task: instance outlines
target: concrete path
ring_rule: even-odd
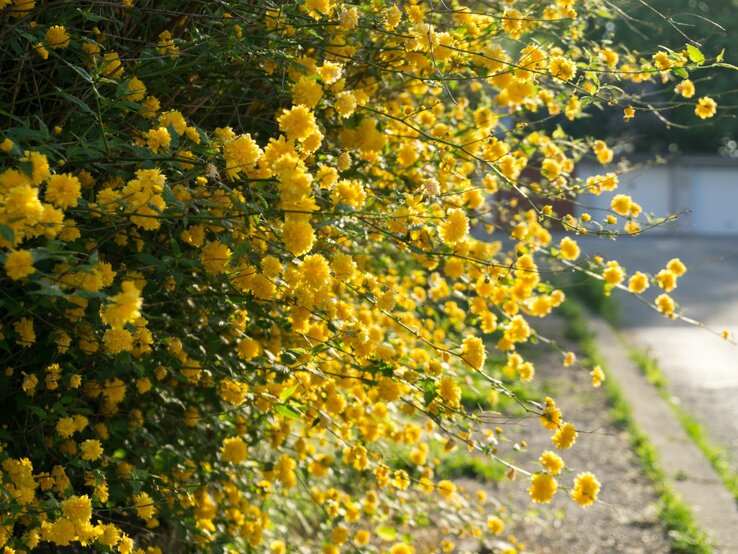
[[[713,441],[725,447],[732,457],[738,472],[738,348],[702,329],[677,321],[668,320],[659,313],[626,294],[618,291],[613,293],[620,308],[621,330],[630,345],[650,352],[669,381],[669,390],[706,429]],[[671,293],[682,308],[684,314],[717,330],[727,329],[738,338],[738,238],[660,237],[652,236],[623,237],[615,241],[586,237],[579,239],[583,250],[589,255],[601,254],[606,259],[618,259],[631,275],[636,269],[656,274],[671,258],[678,257],[688,266],[688,272],[680,278],[678,288]],[[646,294],[651,301],[661,292],[652,287]]]
[[[695,445],[691,441],[667,404],[646,380],[639,369],[629,358],[618,337],[608,324],[599,319],[593,319],[590,327],[597,337],[598,350],[606,365],[609,376],[620,385],[627,395],[635,422],[648,436],[658,453],[662,468],[672,486],[692,509],[698,524],[716,544],[716,552],[723,554],[738,554],[738,509],[732,496],[724,487],[719,477]]]

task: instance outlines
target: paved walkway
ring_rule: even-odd
[[[671,485],[691,508],[699,525],[716,544],[716,552],[723,554],[738,554],[738,509],[732,495],[725,489],[720,478],[687,435],[668,405],[645,379],[637,366],[629,358],[618,337],[608,324],[596,318],[591,323],[591,328],[596,334],[599,352],[605,362],[608,373],[626,392],[635,422],[648,436],[658,453],[662,468]]]
[[[738,472],[738,348],[702,329],[677,321],[670,321],[654,310],[624,293],[613,293],[620,308],[621,330],[630,345],[649,351],[669,381],[669,390],[706,429],[713,440],[725,447],[732,456]],[[651,236],[623,237],[615,241],[585,237],[579,241],[587,255],[601,254],[606,258],[619,260],[631,275],[636,269],[656,273],[672,258],[679,257],[688,266],[688,272],[679,279],[679,287],[671,294],[681,304],[684,314],[719,331],[726,328],[738,338],[738,238],[657,237]],[[651,300],[660,293],[653,288],[646,293]]]

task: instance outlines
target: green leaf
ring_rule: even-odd
[[[238,244],[234,249],[232,255],[232,259],[237,260],[244,256],[248,252],[250,252],[253,248],[251,244],[248,240],[244,240]]]
[[[315,355],[330,349],[329,345],[325,343],[321,343],[312,348],[311,353],[313,355]]]
[[[87,82],[92,84],[94,82],[92,78],[88,72],[82,68],[62,60],[65,64],[83,78]]]
[[[288,405],[284,404],[279,404],[275,406],[275,411],[280,415],[285,418],[295,420],[300,418],[300,413],[295,409]]]
[[[698,65],[702,65],[705,61],[705,57],[700,50],[696,47],[692,45],[687,45],[687,49],[689,60]]]
[[[179,245],[174,237],[170,237],[170,244],[172,252],[175,258],[177,258],[181,257],[181,250],[179,246]]]
[[[383,541],[390,542],[395,540],[397,536],[397,530],[392,527],[384,525],[380,525],[375,528],[375,532]]]
[[[298,361],[297,355],[292,352],[288,350],[282,352],[280,356],[281,362],[286,365],[292,365]]]
[[[308,353],[305,349],[301,348],[293,348],[282,352],[280,357],[283,364],[287,365],[291,365],[298,362],[300,358]]]
[[[685,79],[689,78],[689,74],[688,73],[684,68],[680,67],[675,67],[672,69],[672,73],[676,75]]]
[[[279,399],[281,403],[285,403],[294,393],[297,389],[298,387],[297,383],[291,387],[282,391],[280,395],[279,394]]]
[[[718,63],[723,61],[725,52],[725,48],[723,48],[716,58],[716,62],[718,62]]]
[[[35,415],[40,418],[47,418],[48,416],[47,412],[41,407],[36,405],[28,405],[28,409]]]
[[[0,236],[6,241],[12,243],[14,242],[14,233],[12,229],[6,225],[0,224]]]
[[[136,255],[136,259],[142,263],[148,265],[159,268],[162,264],[162,260],[150,254],[144,252]]]

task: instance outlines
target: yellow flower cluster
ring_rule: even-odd
[[[503,411],[509,392],[535,379],[535,367],[521,347],[538,339],[530,321],[554,313],[566,296],[545,278],[547,263],[586,268],[612,287],[623,287],[627,272],[615,261],[591,261],[569,232],[600,231],[621,215],[635,234],[642,209],[629,196],[617,194],[605,223],[559,214],[556,201],[618,189],[617,173],[576,178],[575,165],[589,145],[601,164],[611,164],[615,153],[604,140],[573,141],[562,129],[548,131],[531,121],[582,117],[601,86],[672,79],[670,71],[688,62],[665,52],[644,60],[625,49],[579,41],[596,19],[598,0],[579,13],[574,2],[505,2],[498,13],[403,3],[303,0],[267,7],[243,0],[186,4],[167,0],[142,11],[127,0],[117,7],[61,5],[52,13],[30,0],[0,1],[0,17],[13,17],[13,45],[2,43],[18,78],[12,90],[0,92],[16,126],[0,130],[0,260],[7,312],[0,335],[5,370],[0,379],[15,417],[10,436],[25,436],[0,448],[0,492],[12,505],[0,528],[0,548],[15,552],[62,548],[158,554],[164,537],[177,536],[199,552],[288,551],[283,529],[295,529],[295,509],[316,505],[301,539],[306,551],[386,550],[398,554],[416,551],[387,521],[408,521],[407,508],[465,513],[442,521],[449,534],[440,549],[452,552],[459,539],[503,533],[506,517],[484,493],[473,497],[460,483],[439,477],[446,455],[462,447],[503,461],[510,450],[499,429],[472,429],[465,387],[481,381]],[[652,282],[665,292],[654,303],[667,316],[677,314],[669,293],[687,268],[674,259],[655,276],[634,272],[627,287],[640,295]],[[528,487],[533,502],[550,502],[565,461],[545,450]],[[539,416],[557,450],[573,447],[578,432],[548,397]],[[571,497],[582,506],[596,501],[600,483],[586,472],[576,482]],[[713,117],[716,103],[706,96],[697,101],[697,117]],[[555,46],[533,40],[543,32],[561,39]],[[684,79],[676,86],[685,99],[696,93]],[[635,94],[623,101],[647,111]],[[593,384],[601,383],[605,374],[593,368]],[[559,222],[566,236],[553,239]]]

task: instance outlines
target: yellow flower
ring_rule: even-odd
[[[103,59],[100,72],[104,77],[108,77],[114,79],[120,78],[124,72],[124,68],[117,52],[108,52],[103,55]]]
[[[292,217],[288,215],[285,219],[285,223],[282,228],[281,238],[287,250],[295,256],[301,256],[311,250],[315,240],[315,236],[313,228],[310,223],[300,216]]]
[[[233,138],[225,143],[223,149],[223,156],[226,163],[226,173],[229,178],[233,179],[241,173],[250,170],[257,162],[263,153],[250,134],[244,134]]]
[[[674,258],[667,262],[666,268],[673,273],[678,277],[686,273],[687,269],[683,262],[678,258]]]
[[[48,540],[59,546],[69,546],[74,539],[76,534],[74,523],[68,519],[64,518],[60,518],[51,525],[48,531]]]
[[[627,195],[619,194],[612,199],[611,204],[611,209],[616,213],[620,215],[627,216],[630,212],[632,201],[631,197]]]
[[[483,343],[479,337],[469,336],[464,339],[462,346],[461,358],[474,369],[481,369],[485,361],[486,355]]]
[[[45,196],[46,200],[63,209],[76,206],[81,194],[81,183],[77,177],[69,173],[52,175],[48,180]]]
[[[337,63],[327,61],[317,69],[318,75],[320,76],[324,83],[329,84],[327,85],[333,84],[341,78],[343,69],[341,65]]]
[[[146,492],[141,492],[134,497],[134,501],[135,503],[137,516],[146,521],[152,520],[156,513],[156,506],[151,496]]]
[[[605,380],[605,374],[601,367],[598,364],[590,373],[592,381],[592,385],[595,387],[600,387],[602,382]]]
[[[25,393],[29,396],[34,396],[36,391],[36,387],[39,381],[37,376],[33,374],[28,374],[24,376],[22,384],[22,388]]]
[[[221,450],[221,456],[224,461],[234,464],[239,464],[243,462],[247,459],[247,444],[239,437],[225,438]]]
[[[616,52],[606,48],[599,52],[599,58],[604,62],[610,67],[614,67],[618,64],[619,56]]]
[[[179,49],[174,42],[171,32],[166,30],[159,34],[159,40],[157,44],[159,53],[170,56],[173,59],[179,56]]]
[[[46,60],[50,59],[49,58],[49,51],[45,48],[44,47],[43,43],[40,42],[33,45],[33,48],[40,57],[41,55],[41,59]]]
[[[663,289],[667,292],[669,292],[676,288],[677,284],[677,277],[675,273],[667,269],[665,269],[658,272],[654,277],[659,287]]]
[[[148,96],[141,104],[141,116],[148,119],[155,117],[160,108],[160,102],[156,97],[152,96]]]
[[[61,49],[66,48],[70,45],[71,41],[70,35],[69,35],[64,26],[58,25],[53,25],[46,31],[45,38],[46,44],[53,49]]]
[[[39,152],[33,151],[24,151],[24,158],[20,159],[23,161],[30,162],[32,166],[32,175],[31,180],[33,185],[38,185],[47,179],[50,175],[50,170],[47,157]]]
[[[111,547],[115,546],[119,542],[121,537],[119,529],[112,523],[106,524],[98,524],[97,527],[99,534],[98,542],[104,546]]]
[[[624,110],[624,115],[623,117],[626,122],[630,121],[631,119],[635,117],[635,109],[631,106],[627,106]]]
[[[588,506],[592,504],[596,501],[601,485],[595,476],[591,472],[587,472],[578,475],[575,480],[574,486],[571,495],[575,502],[576,502],[582,506]]]
[[[200,255],[201,262],[206,272],[211,275],[216,275],[225,272],[230,261],[232,251],[224,244],[218,241],[209,243],[204,246]]]
[[[552,436],[552,442],[558,449],[566,449],[571,447],[576,442],[577,432],[574,425],[570,423],[565,423],[559,427],[557,431]]]
[[[666,70],[670,68],[673,64],[672,60],[671,60],[666,52],[660,51],[653,55],[652,58],[657,68],[661,70]]]
[[[25,317],[24,317],[14,323],[13,327],[17,334],[18,333],[19,337],[16,341],[19,345],[25,348],[31,347],[36,341],[36,335],[34,329],[33,320]]]
[[[340,25],[343,30],[352,30],[358,26],[359,19],[359,15],[358,11],[356,7],[350,7],[350,8],[342,10],[339,16]]]
[[[676,85],[674,91],[678,94],[685,98],[690,98],[694,96],[695,92],[695,87],[692,81],[687,78]]]
[[[5,138],[1,143],[0,141],[0,151],[7,153],[8,153],[12,152],[14,145],[13,141],[9,138]]]
[[[415,554],[416,550],[414,546],[403,543],[396,543],[389,549],[389,554]]]
[[[171,140],[171,136],[166,127],[159,126],[161,127],[154,128],[145,133],[147,147],[155,154],[169,147]]]
[[[136,388],[140,394],[144,394],[151,390],[152,384],[148,377],[144,377],[136,380]]]
[[[282,540],[273,540],[270,545],[269,549],[270,554],[286,554],[287,550],[286,543]]]
[[[240,340],[237,344],[237,351],[239,357],[245,360],[250,360],[259,355],[261,348],[260,343],[252,338],[248,337]]]
[[[14,280],[18,280],[33,274],[36,270],[33,265],[33,256],[31,252],[27,250],[16,250],[7,255],[4,265],[6,271],[9,277]]]
[[[308,77],[302,77],[292,86],[292,96],[294,104],[299,105],[303,105],[311,109],[316,106],[323,96],[323,89],[316,79]]]
[[[305,257],[300,267],[301,279],[310,289],[318,290],[329,284],[330,274],[329,264],[325,258],[319,254],[311,255]]]
[[[555,180],[560,174],[562,170],[561,165],[559,162],[553,159],[548,158],[543,160],[541,167],[541,174],[545,177],[550,180]]]
[[[73,417],[63,417],[57,422],[56,426],[56,430],[59,435],[63,438],[68,438],[72,436],[77,430]]]
[[[314,115],[305,105],[298,105],[284,112],[278,119],[280,130],[284,132],[290,140],[304,140],[313,133],[318,130],[315,121]]]
[[[38,190],[28,185],[16,186],[9,191],[5,199],[5,213],[11,219],[24,220],[29,226],[37,223],[44,212],[44,208],[38,197]]]
[[[562,56],[554,56],[551,60],[549,66],[549,71],[552,76],[563,81],[569,81],[576,75],[576,67],[574,62]]]
[[[130,554],[133,550],[134,543],[132,539],[128,536],[124,534],[121,539],[117,547],[118,554]]]
[[[400,22],[402,18],[402,12],[395,4],[384,10],[385,28],[391,31],[395,29]]]
[[[559,244],[560,253],[562,258],[566,260],[573,261],[579,257],[580,253],[580,249],[576,241],[567,236],[562,239]]]
[[[180,135],[184,134],[187,128],[187,123],[182,113],[177,110],[169,110],[159,116],[158,121],[161,126],[166,128],[170,126]]]
[[[675,302],[669,295],[665,294],[660,294],[655,300],[656,305],[659,311],[668,317],[673,317],[675,310]]]
[[[135,322],[141,315],[140,310],[142,303],[140,292],[133,281],[124,281],[121,285],[122,292],[112,297],[108,305],[103,312],[102,317],[103,322],[108,324],[114,328],[122,328],[125,324]]]
[[[233,405],[238,406],[243,403],[248,392],[248,387],[245,383],[241,383],[227,378],[220,382],[219,393],[221,399],[228,402]]]
[[[554,475],[558,475],[564,467],[564,462],[560,456],[553,452],[547,450],[542,453],[539,459],[540,462],[548,472]]]
[[[543,413],[539,418],[542,425],[549,430],[557,430],[562,423],[562,415],[560,410],[556,407],[555,402],[551,397],[546,397],[545,402],[545,407]]]
[[[531,478],[531,484],[529,488],[529,494],[534,503],[549,503],[553,497],[558,488],[558,485],[554,477],[546,473],[536,473]]]
[[[331,263],[331,268],[336,278],[345,281],[350,280],[356,274],[357,267],[351,255],[339,252],[334,255],[333,261]]]
[[[144,99],[147,90],[145,84],[138,78],[134,76],[128,82],[126,89],[125,95],[125,99],[132,102],[138,102]]]
[[[444,242],[452,245],[462,241],[467,237],[469,230],[469,221],[465,213],[460,209],[455,208],[448,211],[446,219],[440,224],[439,231],[441,237]]]
[[[619,262],[613,260],[608,262],[606,268],[603,272],[603,278],[605,282],[612,285],[616,285],[622,282],[625,277],[625,273],[621,266],[617,263]]]
[[[438,382],[438,392],[445,402],[445,404],[452,408],[459,408],[461,397],[461,389],[451,376],[445,376]]]
[[[354,536],[353,541],[356,546],[366,546],[369,542],[371,538],[371,532],[363,529],[356,532]]]
[[[11,0],[10,16],[14,18],[21,18],[26,16],[35,6],[35,0]]]
[[[439,493],[444,499],[448,500],[454,495],[456,491],[456,487],[454,483],[448,480],[442,480],[438,482],[436,487]]]
[[[358,104],[355,95],[350,91],[342,91],[336,95],[336,98],[333,105],[335,109],[341,117],[346,118],[350,117],[356,109]]]
[[[304,5],[305,8],[311,16],[317,19],[324,15],[330,15],[334,8],[334,4],[332,0],[305,0]]]
[[[702,119],[710,118],[714,116],[716,112],[717,104],[711,97],[706,96],[699,99],[697,104],[695,108],[695,114]]]
[[[645,291],[649,286],[648,276],[638,270],[629,280],[628,285],[629,290],[634,293],[639,294]]]
[[[98,459],[102,456],[103,452],[100,441],[94,439],[90,439],[82,442],[80,446],[81,451],[82,455],[82,459],[90,461],[94,461]]]
[[[62,512],[66,518],[73,522],[78,523],[89,522],[92,515],[92,506],[90,498],[86,495],[80,496],[73,495],[61,503]]]
[[[106,351],[111,354],[116,354],[124,351],[129,352],[133,350],[133,335],[128,330],[121,328],[113,328],[106,330],[106,331],[103,337],[104,346]]]
[[[503,521],[499,517],[495,516],[490,516],[487,521],[487,526],[490,532],[496,535],[500,535],[504,531],[505,525]]]

